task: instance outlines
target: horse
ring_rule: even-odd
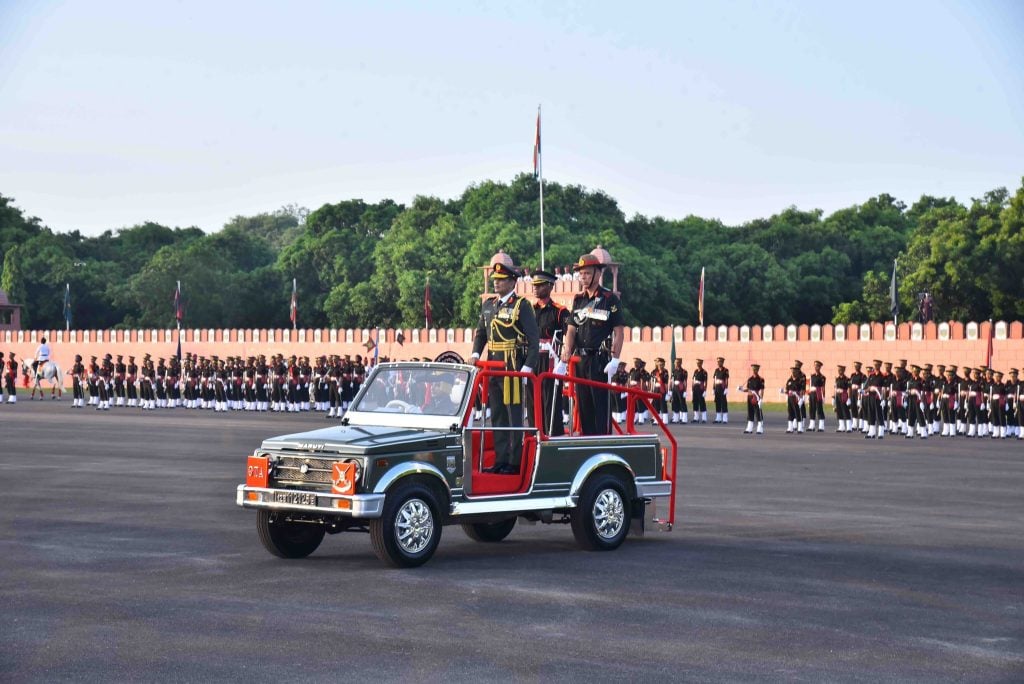
[[[51,383],[51,399],[61,398],[63,393],[64,375],[59,366],[52,360],[40,363],[37,370],[33,371],[31,361],[22,358],[21,363],[26,388],[30,379],[34,379],[30,400],[35,398],[36,388],[40,393],[40,399],[44,398],[44,390],[41,384],[44,380]]]

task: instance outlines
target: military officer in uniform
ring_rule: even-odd
[[[825,428],[824,419],[824,402],[826,378],[821,372],[822,361],[813,361],[814,371],[808,378],[809,419],[808,426],[808,432],[824,432]]]
[[[651,391],[657,393],[658,397],[653,403],[655,409],[659,415],[663,423],[668,424],[669,420],[668,408],[671,399],[670,386],[669,382],[670,378],[669,372],[665,366],[665,359],[660,357],[655,359],[655,369],[651,374]]]
[[[727,399],[729,380],[729,371],[724,365],[725,357],[717,357],[716,362],[717,365],[713,372],[713,389],[715,408],[715,423],[728,423],[728,404]]]
[[[694,423],[707,423],[707,409],[705,397],[705,392],[707,387],[708,375],[707,371],[703,367],[703,359],[695,359],[696,367],[693,373],[692,378],[692,387],[693,419]]]
[[[539,356],[536,370],[538,374],[552,370],[557,364],[570,314],[567,308],[551,300],[551,294],[556,278],[553,274],[540,270],[533,272],[532,281],[535,299],[533,306],[539,334]],[[552,436],[564,435],[563,412],[562,388],[550,379],[542,383],[542,420],[543,428]],[[527,406],[532,411],[532,402]]]
[[[688,377],[688,371],[683,368],[683,360],[680,358],[676,358],[672,370],[672,404],[671,408],[672,412],[672,423],[681,423],[686,424],[688,421],[688,411],[686,400]]]
[[[624,340],[624,316],[618,296],[600,284],[604,266],[594,254],[584,254],[577,262],[574,269],[584,290],[574,297],[560,365],[562,371],[574,353],[580,357],[577,375],[583,378],[607,383],[617,370]],[[609,434],[611,430],[609,406],[609,392],[605,389],[577,384],[578,413],[582,433],[586,435]]]
[[[851,410],[853,426],[853,430],[859,430],[866,433],[867,429],[864,395],[864,386],[866,382],[866,374],[862,372],[862,361],[853,362],[854,371],[850,376],[850,386]]]
[[[834,386],[834,404],[837,420],[837,432],[850,432],[854,430],[851,409],[852,403],[850,378],[846,376],[845,370],[845,366],[838,364],[837,369],[838,374],[835,379]]]
[[[756,422],[756,434],[763,434],[764,430],[763,425],[764,420],[763,416],[762,405],[765,384],[764,380],[759,374],[760,364],[751,364],[751,375],[744,386],[740,387],[740,392],[747,392],[747,424],[743,434],[752,434]]]
[[[527,300],[519,297],[514,293],[515,284],[520,275],[516,269],[499,262],[494,266],[491,277],[497,297],[484,301],[474,341],[471,363],[478,359],[486,346],[488,350],[488,361],[502,361],[504,370],[531,373],[537,366],[539,351],[539,334],[532,304]],[[517,377],[491,377],[488,388],[488,402],[493,426],[502,428],[523,427],[524,389],[522,379]],[[522,453],[522,432],[517,430],[496,430],[494,435],[495,463],[490,471],[499,474],[517,474]]]

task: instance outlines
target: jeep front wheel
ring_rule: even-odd
[[[610,474],[599,474],[588,479],[582,488],[577,507],[571,514],[571,526],[577,543],[586,550],[599,551],[613,550],[622,544],[628,533],[631,519],[630,500],[626,495],[626,488],[621,479]]]
[[[516,523],[515,517],[495,523],[466,523],[461,525],[467,536],[477,542],[494,543],[499,542],[506,538],[512,531]]]
[[[423,564],[431,558],[439,543],[442,529],[438,514],[439,508],[434,495],[428,487],[418,483],[400,484],[387,493],[381,518],[370,521],[370,534],[374,550],[379,559],[395,567],[415,567]]]
[[[316,550],[324,538],[325,530],[322,524],[291,521],[285,519],[285,515],[260,509],[257,513],[257,528],[260,540],[267,551],[277,557],[293,559],[304,558]]]

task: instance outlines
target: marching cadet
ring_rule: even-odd
[[[867,430],[867,423],[864,408],[864,387],[867,378],[866,374],[862,372],[862,361],[853,362],[854,371],[850,376],[850,387],[851,411],[854,429],[858,430],[866,434]]]
[[[906,417],[905,406],[903,400],[906,390],[906,377],[901,381],[901,375],[906,376],[907,372],[905,367],[898,368],[894,373],[891,362],[884,362],[882,376],[884,421],[891,435],[901,431],[905,435]]]
[[[127,407],[136,407],[138,404],[138,393],[137,389],[138,373],[138,366],[135,362],[135,356],[129,355],[126,367],[126,379],[125,383]]]
[[[610,399],[611,403],[612,417],[617,423],[621,424],[624,420],[626,408],[625,403],[626,394],[623,390],[628,386],[629,380],[629,373],[624,362],[620,362],[617,369],[610,382],[614,387],[623,389],[613,391]]]
[[[696,367],[693,373],[692,380],[693,418],[693,423],[707,423],[707,409],[705,397],[705,391],[707,386],[708,374],[703,367],[703,359],[695,359]]]
[[[963,377],[959,376],[959,368],[954,365],[949,367],[953,372],[953,393],[955,397],[954,407],[955,411],[956,429],[956,434],[961,435],[965,435],[967,430],[966,420],[968,384],[969,378],[969,371],[965,366]]]
[[[71,370],[73,389],[73,399],[72,408],[84,408],[84,383],[85,367],[82,361],[82,355],[76,354],[74,358],[74,363]]]
[[[800,432],[803,432],[803,425],[807,418],[807,406],[806,389],[808,385],[807,376],[802,370],[802,361],[798,359],[793,362],[797,370],[799,380],[801,384],[802,390],[798,407],[800,427]]]
[[[763,423],[764,422],[762,404],[765,385],[764,379],[759,374],[760,364],[751,364],[751,375],[747,380],[745,385],[739,388],[741,392],[747,393],[747,424],[743,434],[752,434],[756,422],[756,434],[763,434],[764,430]]]
[[[955,375],[954,367],[944,369],[944,376],[941,381],[936,383],[936,389],[941,425],[941,436],[954,437],[957,432],[956,417],[957,401]]]
[[[852,403],[851,394],[851,385],[850,378],[846,376],[844,365],[837,365],[837,375],[834,382],[834,407],[837,419],[837,432],[849,433],[854,430],[851,407]]]
[[[941,364],[937,364],[934,371],[931,375],[931,434],[939,434],[942,429],[942,424],[940,395],[946,383],[945,365]],[[931,363],[925,366],[931,371]]]
[[[824,413],[824,398],[826,379],[821,370],[823,363],[817,360],[813,362],[814,371],[808,378],[809,417],[808,428],[810,432],[825,432]]]
[[[884,388],[881,368],[882,360],[875,359],[873,363],[873,370],[865,382],[865,401],[867,408],[868,431],[866,438],[884,439],[885,427],[881,406],[884,396]]]
[[[907,408],[907,429],[904,438],[913,439],[915,431],[923,439],[927,438],[927,432],[925,428],[925,416],[924,397],[926,390],[923,380],[920,366],[912,363],[910,372],[908,376],[904,398]]]
[[[569,321],[570,314],[567,308],[552,300],[551,295],[556,279],[554,274],[540,270],[533,272],[532,282],[535,299],[533,306],[539,337],[539,352],[537,374],[552,371],[557,364],[561,347]],[[554,378],[543,381],[541,389],[542,399],[542,424],[550,436],[559,436],[564,434],[563,412],[563,398],[560,384],[556,384]],[[533,410],[532,402],[527,404],[528,412]]]
[[[14,405],[17,401],[17,382],[18,364],[16,360],[15,352],[12,351],[8,353],[8,358],[6,366],[6,372],[3,373],[4,377],[4,383],[6,387],[7,397],[6,403]],[[0,371],[3,371],[3,360],[0,356]]]
[[[630,370],[629,375],[628,386],[633,389],[644,391],[650,390],[651,375],[645,370],[645,361],[639,358],[634,358],[634,368]],[[634,404],[635,409],[640,409],[636,415],[636,424],[644,424],[648,412],[643,404]]]
[[[1002,379],[1003,375],[1002,371],[994,371],[992,374],[993,378],[989,390],[989,411],[991,430],[991,438],[995,439],[1000,438],[1005,438],[1007,425],[1005,410],[1005,397],[1004,399],[1005,386]]]
[[[981,437],[984,429],[979,420],[979,410],[984,392],[981,377],[981,371],[977,368],[973,368],[964,371],[970,376],[966,383],[966,400],[967,404],[965,417],[968,437]]]
[[[727,398],[729,383],[729,371],[724,365],[725,357],[717,357],[716,362],[717,365],[713,372],[713,386],[715,409],[715,423],[728,423],[728,405]]]
[[[501,262],[495,264],[490,277],[497,297],[488,299],[483,303],[470,359],[474,364],[487,346],[488,360],[502,362],[504,370],[530,374],[537,366],[539,354],[539,335],[533,307],[529,301],[517,296],[514,290],[520,272]],[[493,427],[523,427],[523,383],[520,377],[491,377],[488,389],[488,402]],[[523,432],[515,430],[497,430],[494,435],[495,451],[494,466],[484,470],[497,474],[511,475],[518,474],[522,455]]]
[[[930,436],[938,432],[934,425],[935,403],[934,399],[936,379],[932,374],[933,366],[931,363],[922,365],[921,375],[923,394],[923,403],[924,419],[926,427],[926,432]]]
[[[804,429],[801,417],[800,408],[804,400],[803,395],[806,385],[799,367],[795,365],[791,367],[791,375],[787,380],[784,387],[780,392],[787,397],[787,435],[796,432],[803,434]]]
[[[655,359],[656,368],[651,374],[651,391],[657,393],[658,397],[654,402],[654,407],[663,423],[668,424],[669,420],[668,408],[671,397],[669,386],[669,373],[665,365],[665,359],[660,357]]]
[[[577,369],[578,376],[594,381],[607,383],[617,369],[624,340],[624,316],[621,303],[617,295],[601,285],[604,266],[595,254],[583,254],[573,268],[584,290],[574,297],[558,372],[564,374],[565,368],[561,364],[567,364],[574,353],[581,357]],[[576,385],[579,418],[582,434],[609,434],[611,430],[609,407],[609,391],[598,387]]]
[[[688,410],[686,402],[688,376],[688,372],[683,367],[683,362],[681,358],[677,358],[674,363],[672,374],[672,423],[680,423],[684,424],[688,423]]]
[[[1012,429],[1013,433],[1018,440],[1024,440],[1024,409],[1021,402],[1024,401],[1024,381],[1019,379],[1019,370],[1013,367],[1010,371],[1007,387],[1008,403],[1012,409],[1015,420],[1011,421]]]
[[[87,385],[90,397],[87,404],[91,406],[99,404],[99,392],[97,383],[99,374],[99,366],[97,362],[97,356],[91,356],[90,362],[87,367]]]
[[[126,365],[123,361],[123,355],[118,354],[113,365],[112,382],[113,387],[114,405],[120,407],[125,405],[125,387]]]

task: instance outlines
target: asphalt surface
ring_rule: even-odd
[[[853,682],[1024,681],[1024,441],[867,439],[831,432],[790,437],[781,434],[782,416],[770,415],[768,436],[744,437],[741,424],[675,427],[682,448],[676,529],[631,538],[616,552],[579,551],[567,525],[521,525],[501,544],[473,543],[456,527],[445,527],[438,553],[425,567],[409,570],[387,569],[375,558],[367,534],[349,533],[328,537],[318,551],[305,560],[283,561],[265,553],[257,538],[254,512],[235,507],[234,488],[243,478],[245,457],[264,437],[328,424],[322,416],[229,414],[196,411],[72,410],[68,401],[0,406],[0,681],[194,681],[260,679],[299,681],[848,681]]]

